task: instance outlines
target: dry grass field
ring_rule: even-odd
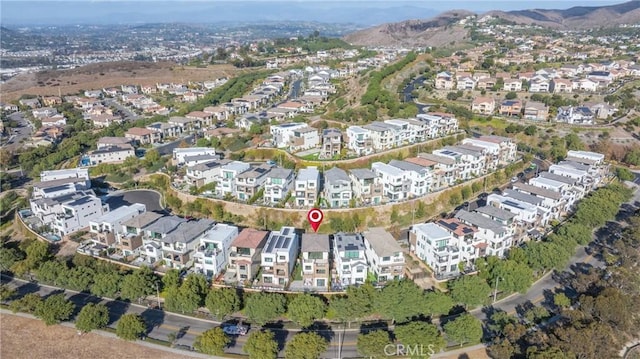
[[[3,313],[0,317],[0,359],[48,359],[52,358],[59,359],[68,359],[85,358],[100,359],[104,358],[135,359],[151,358],[156,359],[185,359],[190,357],[153,349],[118,339],[105,337],[98,334],[91,333],[79,336],[74,329],[58,325],[47,326],[41,321]]]
[[[6,102],[17,99],[24,94],[38,95],[42,96],[74,94],[81,90],[88,90],[119,86],[124,84],[145,85],[153,85],[157,83],[185,83],[189,81],[199,81],[212,80],[222,77],[232,77],[241,70],[229,65],[211,65],[205,68],[183,66],[170,62],[161,62],[155,63],[126,61],[128,62],[117,62],[93,64],[67,70],[48,70],[36,73],[22,74],[11,79],[0,87],[2,100]]]

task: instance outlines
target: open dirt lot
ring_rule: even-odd
[[[0,358],[5,359],[22,359],[26,358],[35,359],[48,359],[52,358],[61,359],[89,358],[96,359],[104,358],[139,359],[143,358],[164,359],[185,359],[190,357],[148,348],[118,339],[107,338],[100,335],[90,333],[79,337],[73,328],[64,327],[59,325],[47,326],[41,321],[12,315],[2,314],[0,318]]]
[[[234,76],[239,70],[231,65],[211,65],[205,68],[183,66],[170,62],[160,62],[156,63],[144,62],[117,62],[93,64],[67,70],[48,70],[36,73],[25,74],[14,77],[1,86],[2,101],[11,101],[17,99],[23,94],[42,95],[74,94],[82,90],[89,90],[120,86],[124,84],[143,85],[154,85],[158,83],[185,83],[189,81],[196,81],[213,80],[217,78]]]

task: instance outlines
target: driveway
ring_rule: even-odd
[[[147,211],[161,212],[165,209],[160,205],[161,196],[158,192],[150,190],[131,190],[129,191],[119,191],[109,194],[106,200],[112,211],[124,205],[130,205],[136,203],[140,203],[145,205]]]

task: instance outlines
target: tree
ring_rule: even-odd
[[[119,320],[116,326],[116,335],[121,338],[130,341],[135,340],[141,337],[146,331],[146,325],[143,319],[139,315],[135,314],[124,314]]]
[[[476,318],[470,314],[466,313],[449,322],[444,325],[444,331],[449,339],[460,344],[461,346],[466,343],[474,343],[479,342],[482,337],[483,332],[482,329],[482,323]]]
[[[108,272],[106,273],[99,273],[94,276],[94,283],[92,284],[90,289],[91,293],[97,296],[111,298],[116,298],[120,287],[120,282],[122,278],[120,274],[116,272]]]
[[[245,344],[243,346],[243,351],[249,355],[249,359],[276,359],[278,351],[278,344],[275,339],[274,333],[268,329],[263,331],[254,331],[250,333]]]
[[[482,305],[488,302],[489,296],[491,289],[485,280],[476,275],[472,275],[468,276],[464,276],[449,283],[452,298],[455,303],[461,303],[465,305],[465,307]]]
[[[168,270],[162,278],[163,288],[163,290],[166,290],[170,288],[177,288],[179,287],[181,283],[179,270],[173,268],[169,270]]]
[[[617,167],[615,171],[616,175],[620,181],[632,181],[635,177],[635,176],[629,169],[622,167]]]
[[[106,327],[109,321],[109,312],[107,307],[103,304],[99,304],[89,303],[82,308],[77,317],[75,323],[76,328],[80,331],[86,333],[96,329],[100,329]]]
[[[25,263],[28,269],[36,269],[43,263],[51,258],[51,255],[49,251],[49,247],[48,243],[41,241],[34,241],[26,248],[26,256]]]
[[[554,305],[560,308],[566,308],[570,306],[571,304],[571,300],[563,293],[556,293],[554,296]]]
[[[378,295],[374,304],[375,311],[381,315],[401,323],[426,312],[426,309],[423,290],[413,282],[408,280],[402,280],[400,281],[393,281],[386,285]],[[403,303],[403,305],[398,305],[398,303]]]
[[[292,340],[288,342],[285,348],[285,359],[316,359],[327,350],[328,344],[324,338],[313,332],[303,332],[293,336]]]
[[[51,295],[37,305],[34,314],[37,317],[43,320],[46,325],[50,325],[57,324],[70,318],[75,308],[74,304],[67,300],[63,293]]]
[[[534,136],[537,130],[537,127],[534,125],[530,125],[526,127],[525,126],[524,133],[528,136]]]
[[[426,309],[425,314],[434,315],[444,315],[448,314],[454,305],[453,301],[450,296],[442,292],[438,291],[430,291],[425,294],[424,299],[426,305]]]
[[[219,319],[224,318],[224,317],[240,310],[240,297],[234,288],[216,288],[211,290],[210,290],[206,297],[205,304],[212,315]]]
[[[359,334],[357,338],[357,347],[358,353],[364,357],[371,358],[386,358],[385,348],[391,343],[389,332],[382,330],[375,330],[365,334]]]
[[[132,273],[125,276],[122,281],[120,287],[121,293],[121,297],[132,301],[141,299],[141,298],[155,293],[156,287],[158,280],[155,274],[151,270],[150,268],[145,266],[136,270]]]
[[[405,324],[396,326],[394,332],[397,339],[400,342],[406,347],[411,346],[426,348],[428,348],[432,351],[438,353],[443,347],[444,349],[446,343],[439,330],[434,324],[419,321],[415,321]]]
[[[285,313],[286,300],[283,295],[276,293],[265,293],[261,292],[259,293],[255,293],[249,296],[246,302],[245,309],[245,314],[253,321],[257,324],[263,325],[270,321],[275,319]]]
[[[215,327],[204,332],[195,339],[194,344],[194,348],[198,351],[205,354],[212,355],[222,355],[224,352],[224,348],[229,344],[230,340],[220,327]]]
[[[14,313],[19,312],[30,313],[34,313],[40,305],[42,301],[41,296],[35,293],[29,293],[21,298],[10,303],[9,309]]]
[[[15,248],[2,247],[0,250],[0,271],[9,271],[14,265],[16,263],[24,259],[24,254],[20,251]]]
[[[505,99],[510,100],[516,99],[517,97],[517,93],[512,91],[509,92],[505,94]]]
[[[288,317],[293,321],[304,327],[310,326],[316,319],[323,318],[326,308],[326,304],[318,297],[306,293],[304,294],[295,296],[288,306]]]
[[[9,299],[15,295],[16,294],[16,290],[4,284],[0,284],[0,301],[4,301]]]

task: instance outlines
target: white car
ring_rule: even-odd
[[[223,331],[225,334],[232,335],[239,335],[243,336],[247,334],[248,330],[248,327],[243,325],[229,325],[231,326],[227,326],[223,327]]]

